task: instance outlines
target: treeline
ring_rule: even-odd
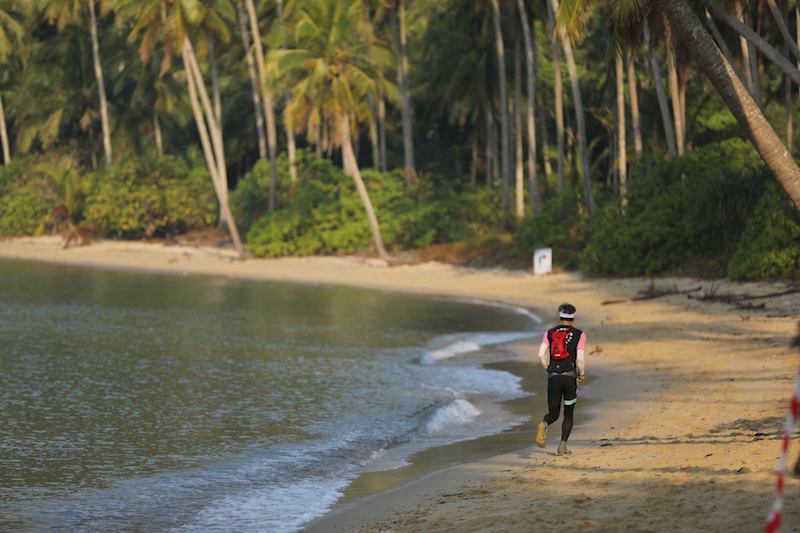
[[[265,256],[355,252],[371,248],[385,258],[392,251],[511,233],[508,252],[524,258],[536,246],[552,246],[561,265],[603,275],[656,274],[694,265],[695,271],[749,278],[800,276],[800,170],[790,154],[796,135],[793,121],[800,82],[800,12],[794,2],[770,0],[727,2],[588,0],[286,0],[76,0],[0,1],[0,140],[5,167],[0,172],[0,235],[41,234],[53,227],[53,209],[108,236],[127,238],[164,236],[217,224],[227,229],[234,247]]]

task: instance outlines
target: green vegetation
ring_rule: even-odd
[[[52,231],[56,218],[65,216],[88,232],[112,238],[165,238],[196,229],[225,228],[233,248],[266,257],[315,254],[414,252],[417,257],[450,257],[476,264],[526,264],[534,247],[553,247],[557,266],[605,276],[693,273],[743,279],[798,278],[800,167],[783,150],[797,145],[797,90],[800,79],[786,38],[798,36],[798,2],[775,4],[788,23],[788,33],[780,31],[773,12],[745,3],[744,25],[757,28],[766,45],[748,61],[742,55],[743,25],[717,2],[701,5],[683,0],[521,0],[268,1],[264,0],[41,0],[0,2],[0,236],[39,235]],[[741,76],[717,76],[727,60]]]

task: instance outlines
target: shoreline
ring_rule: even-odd
[[[235,261],[219,251],[145,243],[105,242],[62,251],[59,238],[0,240],[0,258],[129,271],[205,275],[343,286],[497,301],[535,309],[548,324],[548,312],[567,299],[579,309],[577,326],[589,333],[588,370],[595,380],[580,393],[594,401],[592,407],[575,415],[592,415],[576,425],[570,442],[575,453],[567,458],[555,457],[552,442],[543,451],[533,447],[481,461],[454,466],[332,512],[309,524],[308,530],[476,531],[495,528],[510,531],[553,530],[564,526],[564,508],[580,507],[571,523],[593,531],[688,529],[747,531],[760,528],[771,503],[782,422],[798,361],[788,345],[800,316],[800,298],[797,294],[753,300],[766,303],[766,311],[731,309],[729,304],[701,302],[676,294],[652,300],[602,306],[602,301],[628,299],[651,284],[647,279],[586,279],[579,275],[562,273],[536,278],[523,271],[481,270],[430,263],[389,268],[377,260],[325,257]],[[682,278],[660,278],[657,283],[665,287],[704,286],[704,292],[763,294],[778,292],[783,284],[714,282]],[[786,481],[786,527],[800,525],[800,506],[789,503],[798,501],[800,482],[791,478]]]

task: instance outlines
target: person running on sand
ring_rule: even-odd
[[[558,307],[559,324],[545,332],[539,351],[539,357],[548,374],[548,412],[537,426],[536,445],[544,449],[548,426],[558,419],[562,400],[564,404],[564,414],[561,439],[557,453],[562,456],[571,453],[567,448],[567,441],[573,426],[573,416],[575,404],[577,400],[577,383],[585,378],[585,358],[586,334],[572,325],[576,314],[576,309],[573,305],[566,303]]]

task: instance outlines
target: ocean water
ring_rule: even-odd
[[[340,498],[349,483],[364,473],[403,467],[415,452],[503,431],[523,421],[500,403],[525,395],[517,375],[483,366],[483,349],[534,335],[541,329],[538,319],[526,310],[494,304],[336,287],[306,286],[215,278],[139,275],[0,261],[0,518],[0,529],[131,530],[211,531],[222,530],[294,531],[325,512]]]

